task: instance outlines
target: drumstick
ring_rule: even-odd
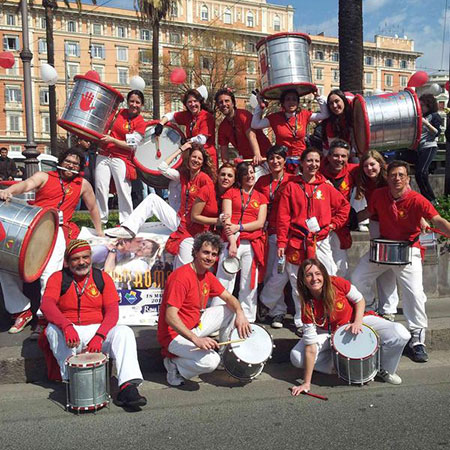
[[[158,160],[161,156],[161,154],[159,142],[159,136],[155,136],[155,140],[157,149],[156,156]]]
[[[244,341],[247,339],[237,339],[235,340],[230,340],[217,343],[218,346],[221,346],[230,344],[239,343]],[[195,351],[202,350],[204,349],[196,348],[195,349],[191,349],[191,351]]]
[[[66,167],[58,166],[57,164],[56,168],[60,170],[67,171],[69,171],[76,174],[79,174],[79,171],[77,171],[65,168]]]
[[[438,229],[431,227],[430,227],[426,230],[428,230],[441,235],[447,238],[450,238],[450,236],[447,235]]]
[[[251,159],[243,159],[242,162],[252,162],[253,160],[253,158],[249,158]],[[264,157],[261,159],[264,161],[266,161],[266,158]]]
[[[302,394],[310,396],[316,398],[326,401],[329,399],[327,397],[316,394],[314,394],[308,391],[302,391]]]

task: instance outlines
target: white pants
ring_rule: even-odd
[[[335,263],[337,267],[337,271],[336,275],[341,277],[346,278],[348,274],[349,265],[348,264],[347,249],[341,249],[341,245],[340,240],[337,234],[333,231],[331,231],[329,236],[330,238],[330,245],[332,253],[332,258]]]
[[[129,229],[136,234],[137,234],[140,228],[146,221],[146,220],[154,215],[172,232],[176,230],[180,223],[180,219],[175,209],[174,209],[164,200],[156,194],[151,193],[140,203],[127,219],[120,223]]]
[[[297,286],[297,278],[299,266],[287,262],[285,271],[287,272],[292,289],[292,293],[295,309],[294,323],[297,328],[301,327],[303,324],[301,318],[301,306]],[[329,236],[323,240],[316,243],[316,257],[326,268],[329,275],[336,275],[337,267],[332,257]]]
[[[256,319],[257,303],[257,289],[258,271],[256,268],[255,279],[255,286],[251,289],[251,279],[252,265],[254,257],[254,253],[249,240],[241,240],[237,253],[237,257],[240,261],[241,268],[240,271],[240,278],[239,299],[244,313],[247,319],[250,323],[254,323]],[[236,274],[230,274],[225,271],[222,264],[224,260],[228,257],[228,245],[226,250],[222,251],[219,258],[218,267],[216,276],[228,292],[232,293],[235,285]],[[211,304],[218,305],[225,303],[218,297],[214,297]]]
[[[108,199],[110,188],[111,175],[114,181],[118,197],[119,218],[120,224],[126,220],[133,210],[131,194],[132,186],[130,180],[126,179],[126,165],[124,161],[119,158],[97,155],[95,173],[95,190],[97,202],[99,209],[102,223],[107,223],[109,211],[108,208]]]
[[[413,246],[412,251],[411,264],[403,266],[391,266],[369,262],[369,251],[364,255],[353,272],[351,277],[351,281],[362,294],[364,298],[373,296],[373,282],[379,275],[389,270],[393,271],[400,286],[402,294],[402,299],[403,311],[407,324],[407,326],[412,336],[412,344],[419,342],[424,344],[425,340],[425,330],[428,324],[425,306],[427,299],[423,289],[423,282],[422,265],[420,249]]]
[[[54,249],[50,258],[42,274],[40,279],[41,283],[41,296],[44,293],[46,286],[47,281],[50,276],[63,268],[64,255],[66,247],[66,242],[63,231],[62,227],[58,227],[58,233],[57,238]]]
[[[193,261],[192,251],[194,242],[194,238],[188,237],[183,240],[180,245],[178,253],[175,257],[173,264],[173,270],[180,267]]]
[[[136,340],[133,331],[127,326],[119,325],[112,328],[108,333],[102,347],[102,352],[111,356],[115,361],[118,377],[118,382],[119,386],[128,381],[133,380],[141,382],[143,378],[138,362]],[[82,352],[82,351],[93,337],[101,324],[85,325],[73,325],[80,338],[80,345],[76,348],[69,348],[66,344],[65,338],[63,332],[57,327],[51,323],[46,327],[47,338],[51,349],[59,365],[62,379],[68,380],[67,367],[65,362],[68,357]]]
[[[176,365],[179,372],[184,378],[189,379],[204,373],[209,373],[214,371],[220,363],[220,356],[215,350],[195,350],[196,346],[190,341],[178,334],[171,342],[168,347],[169,352],[178,356],[172,360]],[[219,340],[224,341],[229,338],[233,325],[234,313],[225,305],[207,307],[201,317],[199,326],[191,330],[195,334],[200,337],[205,337],[216,331],[220,330]]]
[[[287,307],[284,298],[284,289],[289,279],[286,269],[283,273],[278,273],[278,256],[277,235],[273,234],[269,236],[268,245],[268,255],[266,259],[266,270],[264,282],[264,286],[259,297],[261,301],[269,310],[269,316],[273,318],[278,315],[285,315],[287,311]]]
[[[387,270],[376,279],[376,284],[378,295],[378,312],[381,314],[396,314],[399,301],[399,298],[396,281],[396,274],[391,270]],[[380,237],[379,225],[379,221],[369,220],[369,233],[371,239]],[[365,301],[369,304],[374,301],[374,297]]]
[[[380,368],[385,370],[391,374],[395,374],[399,364],[403,349],[411,337],[410,334],[402,324],[391,322],[376,316],[365,316],[363,322],[371,327],[376,331],[380,338]],[[314,370],[328,374],[335,373],[334,368],[329,337],[327,332],[322,332],[318,337],[316,360]],[[302,338],[291,351],[290,356],[291,362],[295,367],[304,368],[305,360],[305,346],[304,341]]]

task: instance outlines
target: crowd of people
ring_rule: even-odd
[[[285,288],[289,280],[295,309],[294,322],[299,341],[290,354],[293,365],[304,369],[304,383],[292,389],[293,396],[310,389],[313,370],[333,374],[329,337],[339,325],[347,324],[351,333],[360,334],[363,321],[378,331],[381,345],[380,379],[393,384],[401,384],[397,369],[403,350],[416,362],[428,361],[424,335],[427,327],[419,235],[432,225],[450,236],[450,223],[440,216],[430,201],[434,199],[433,191],[424,197],[411,189],[408,163],[397,161],[386,164],[381,154],[373,150],[357,155],[352,140],[351,102],[341,90],[334,90],[326,98],[314,94],[320,109],[319,113],[300,108],[300,95],[294,88],[282,92],[279,111],[264,115],[265,102],[260,96],[254,114],[237,107],[233,91],[223,87],[214,95],[216,109],[223,117],[216,136],[215,120],[199,91],[191,89],[183,96],[184,111],[167,112],[155,127],[154,136],[159,136],[169,121],[184,127],[186,141],[157,168],[178,193],[169,203],[152,192],[133,210],[130,181],[137,177],[132,152],[144,137],[146,123],[141,114],[145,99],[140,91],[131,91],[127,97],[128,108],[120,111],[109,134],[99,141],[97,158],[89,157],[96,192],[82,175],[85,163],[85,150],[77,146],[61,153],[56,171],[39,173],[0,192],[1,201],[32,190],[36,192],[35,205],[53,207],[60,211],[60,224],[56,246],[37,287],[24,285],[18,277],[0,270],[7,311],[17,317],[9,332],[19,332],[32,320],[35,334],[41,333],[36,317],[39,307],[49,324],[44,333],[59,366],[61,379],[67,379],[65,358],[82,351],[110,353],[117,362],[119,385],[118,404],[140,407],[147,402],[136,389],[142,378],[136,354],[136,342],[130,328],[118,326],[118,295],[109,274],[95,275],[91,260],[105,259],[105,268],[114,267],[120,255],[114,245],[93,254],[88,243],[79,239],[72,215],[81,197],[87,207],[97,234],[132,241],[145,221],[154,214],[171,232],[165,250],[174,255],[173,271],[167,281],[159,314],[158,333],[169,385],[177,386],[197,375],[215,370],[220,365],[220,348],[211,335],[219,331],[219,340],[225,340],[234,326],[244,340],[251,332],[251,324],[257,320],[258,302],[265,307],[272,327],[281,328],[286,324]],[[411,247],[411,263],[403,265],[382,265],[372,262],[367,252],[355,268],[348,267],[347,250],[353,245],[350,231],[369,218],[370,237],[408,242]],[[421,101],[426,118],[419,155],[423,170],[428,170],[439,128],[431,100],[422,96]],[[103,226],[108,220],[108,196],[112,177],[118,197],[120,226],[104,231]],[[308,145],[308,123],[322,122],[323,150]],[[398,302],[397,283],[401,288],[406,327],[394,322]],[[231,143],[239,156],[231,159],[227,148]],[[239,270],[230,270],[227,261],[237,260]],[[364,207],[352,208],[352,194]],[[233,296],[238,271],[240,280],[237,297]],[[262,131],[270,127],[275,145]],[[176,170],[170,166],[179,157],[183,163]],[[427,178],[422,178],[421,188],[430,190]],[[62,289],[68,276],[69,289]],[[359,162],[349,162],[359,155]]]

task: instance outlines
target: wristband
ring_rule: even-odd
[[[113,253],[113,254],[117,253],[117,249],[115,248],[113,248],[109,250],[109,253]]]
[[[244,230],[242,223],[240,225],[239,231],[241,232],[245,231]]]
[[[101,337],[103,341],[105,340],[105,336],[100,333],[97,332],[95,335]]]

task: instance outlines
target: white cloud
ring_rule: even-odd
[[[380,9],[385,5],[390,2],[392,1],[390,0],[365,0],[363,3],[363,14],[366,13],[371,13]]]

